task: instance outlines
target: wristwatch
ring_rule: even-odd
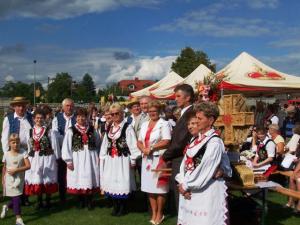
[[[152,144],[150,147],[150,148],[151,153],[154,149],[154,146]]]

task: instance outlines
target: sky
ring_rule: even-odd
[[[138,77],[142,79],[160,79],[169,72],[172,64],[183,48],[189,46],[196,50],[201,50],[207,53],[209,57],[217,66],[217,70],[221,69],[242,52],[245,51],[274,68],[286,73],[300,76],[300,1],[296,0],[145,0],[18,0],[12,1],[0,0],[0,87],[8,81],[14,81],[33,82],[34,70],[36,75],[36,79],[46,86],[49,77],[54,78],[57,72],[68,72],[75,80],[80,81],[84,73],[89,73],[93,78],[97,88],[102,88],[108,83]]]

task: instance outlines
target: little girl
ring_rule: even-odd
[[[16,225],[24,225],[23,221],[21,217],[21,197],[23,193],[24,181],[25,171],[30,169],[30,163],[26,152],[24,149],[20,149],[20,139],[18,134],[12,133],[9,138],[9,144],[10,150],[4,153],[3,160],[4,165],[3,168],[3,190],[4,196],[11,197],[11,201],[8,205],[3,205],[1,214],[1,218],[5,217],[9,208],[13,209],[16,216]]]

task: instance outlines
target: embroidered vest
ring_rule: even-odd
[[[59,112],[56,117],[57,117],[58,126],[58,130],[60,134],[60,135],[64,135],[65,134],[65,130],[66,120],[64,117],[64,113],[63,112]],[[71,123],[73,127],[76,123],[76,118],[74,114],[71,119]]]
[[[83,151],[84,150],[83,148],[84,144],[82,139],[82,135],[80,131],[74,126],[71,127],[71,128],[73,132],[72,143],[72,150],[75,152],[79,151]],[[96,144],[95,131],[93,126],[90,126],[87,131],[86,134],[88,138],[88,149],[91,150],[96,150]]]
[[[266,144],[260,146],[261,143],[258,142],[257,144],[258,148],[257,150],[258,158],[258,163],[259,163],[267,159],[268,158],[268,154],[266,148],[266,147],[269,142],[273,142],[273,140],[269,139],[268,139],[266,143]],[[276,147],[275,150],[276,151]],[[275,153],[276,156],[276,152]]]
[[[54,153],[53,148],[52,150],[51,142],[48,136],[49,128],[46,128],[46,129],[43,135],[37,143],[36,142],[33,138],[33,129],[30,129],[30,137],[29,141],[30,145],[30,149],[28,154],[31,158],[32,157],[34,156],[34,152],[37,151],[39,152],[39,156],[46,156],[53,155]]]
[[[20,128],[20,122],[17,117],[15,119],[14,117],[14,113],[9,113],[7,116],[9,123],[9,134],[15,133],[19,134]],[[28,112],[26,112],[25,115],[25,117],[32,127],[33,127],[33,123],[32,114]]]
[[[198,166],[199,166],[205,153],[207,146],[210,140],[215,137],[220,138],[218,135],[214,135],[210,137],[206,142],[198,151],[191,159],[190,157],[191,163],[191,164],[189,168],[188,169],[186,164],[185,166],[185,174],[188,170],[192,170],[192,171]]]
[[[126,140],[126,131],[128,127],[130,124],[126,122],[123,127],[121,131],[121,133],[120,137],[116,140],[115,141],[115,147],[117,148],[118,156],[122,156],[122,155],[126,157],[130,155],[130,153]],[[107,134],[108,142],[108,153],[111,157],[112,156],[113,142],[113,141]],[[108,129],[109,130],[111,127]]]

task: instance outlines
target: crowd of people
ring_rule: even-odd
[[[13,111],[4,117],[1,141],[3,153],[3,194],[11,198],[11,202],[2,208],[1,218],[5,217],[9,208],[13,209],[16,219],[16,224],[23,225],[24,223],[21,217],[21,203],[27,205],[29,196],[37,195],[37,209],[51,208],[51,195],[58,192],[61,203],[66,202],[66,194],[78,196],[78,204],[82,207],[93,208],[93,197],[97,192],[102,194],[112,202],[112,216],[122,216],[128,212],[128,202],[133,191],[139,190],[145,193],[149,202],[151,214],[148,221],[152,224],[161,224],[164,220],[164,210],[169,190],[173,193],[173,202],[176,207],[179,225],[219,225],[228,223],[227,190],[224,178],[231,177],[232,173],[229,160],[222,140],[213,126],[219,115],[219,110],[216,104],[209,102],[194,103],[195,95],[191,85],[183,84],[175,88],[176,107],[165,106],[158,101],[146,96],[137,99],[133,98],[127,106],[116,103],[99,108],[92,104],[87,108],[75,107],[72,98],[63,99],[61,111],[55,113],[45,104],[29,112],[26,107],[29,102],[24,97],[15,97],[11,103]],[[253,127],[243,149],[256,153],[250,159],[252,167],[268,170],[275,158],[280,158],[283,163],[287,151],[292,155],[296,152],[300,136],[300,127],[297,123],[295,107],[289,106],[286,110],[288,114],[279,128],[280,120],[273,109],[265,120],[265,128]],[[299,165],[297,159],[293,158],[293,162],[287,169],[296,169],[290,181],[290,188],[300,190]],[[290,199],[286,206],[300,210],[300,203],[296,206],[295,199]],[[166,175],[167,168],[172,168],[172,176]],[[292,139],[285,145],[288,138]]]

